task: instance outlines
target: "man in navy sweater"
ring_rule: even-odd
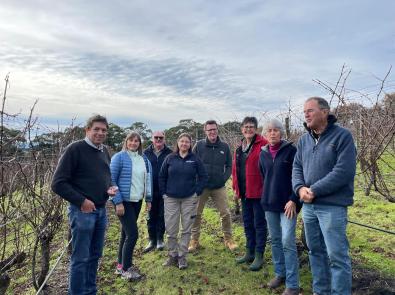
[[[68,146],[60,159],[53,178],[51,187],[54,192],[70,203],[69,210],[69,219],[72,235],[72,252],[70,264],[69,285],[69,295],[92,294],[97,294],[96,279],[98,262],[103,250],[106,225],[107,221],[105,205],[109,195],[115,195],[117,187],[111,187],[111,181],[109,165],[111,160],[109,154],[103,143],[106,138],[108,127],[106,117],[95,115],[88,119],[85,130],[87,135],[84,140],[76,141]]]
[[[165,145],[165,135],[163,131],[155,131],[152,135],[152,144],[146,149],[144,151],[152,166],[153,180],[153,196],[151,205],[151,209],[148,216],[147,223],[149,238],[149,242],[143,251],[145,253],[154,249],[155,247],[159,250],[163,250],[164,246],[163,238],[165,230],[164,211],[164,206],[163,199],[159,192],[159,173],[164,159],[173,151]]]
[[[307,100],[304,105],[305,126],[308,132],[301,137],[298,143],[297,152],[294,160],[292,178],[293,190],[304,203],[302,210],[307,243],[309,250],[309,256],[313,280],[313,292],[318,295],[335,294],[340,294],[344,295],[351,294],[351,282],[352,278],[348,239],[346,235],[347,217],[347,207],[353,204],[354,184],[354,178],[356,170],[356,151],[351,132],[335,124],[336,119],[333,115],[329,115],[330,108],[328,103],[325,99],[318,97],[312,97]]]

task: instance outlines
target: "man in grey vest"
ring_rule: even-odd
[[[228,144],[221,141],[218,135],[218,124],[213,120],[209,120],[204,125],[204,129],[206,134],[206,138],[197,142],[192,151],[202,160],[209,177],[208,183],[199,199],[198,204],[197,215],[192,228],[192,238],[188,250],[191,252],[196,250],[199,246],[199,241],[202,215],[205,204],[210,196],[220,214],[222,225],[222,229],[224,236],[224,245],[232,251],[238,247],[232,238],[231,217],[226,194],[225,184],[231,174],[232,164],[232,158]]]

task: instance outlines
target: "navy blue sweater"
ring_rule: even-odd
[[[296,152],[296,148],[290,142],[282,141],[280,148],[274,159],[273,159],[269,149],[269,145],[263,146],[260,154],[259,165],[263,180],[264,186],[261,201],[262,206],[265,211],[284,212],[284,208],[286,203],[290,200],[296,203],[297,212],[300,212],[301,204],[298,198],[292,190],[292,166],[294,158]]]
[[[298,193],[299,189],[304,186],[310,188],[314,194],[313,204],[348,206],[353,203],[354,185],[354,178],[356,171],[356,150],[351,133],[346,129],[335,124],[336,119],[333,115],[329,115],[328,120],[328,126],[316,142],[310,129],[299,139],[298,146],[293,165],[293,174],[292,179],[294,192]]]
[[[153,194],[154,196],[159,195],[159,173],[162,165],[165,159],[168,155],[172,153],[172,150],[166,146],[163,148],[158,158],[156,155],[152,143],[148,148],[144,150],[144,153],[150,162],[152,167],[153,183]]]
[[[207,184],[208,177],[203,164],[199,158],[194,153],[190,152],[184,159],[177,153],[173,153],[167,156],[164,162],[163,162],[159,176],[159,188],[161,196],[165,195],[176,198],[184,198],[192,196],[194,194],[200,195]]]

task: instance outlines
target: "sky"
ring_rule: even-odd
[[[198,122],[215,119],[223,123],[233,120],[240,120],[247,115],[257,116],[261,120],[266,116],[275,116],[291,108],[295,113],[302,114],[303,102],[306,98],[317,95],[330,98],[329,93],[312,80],[316,78],[334,87],[343,65],[352,72],[347,80],[347,94],[351,99],[359,100],[358,91],[374,96],[380,88],[381,81],[395,61],[395,0],[373,1],[362,0],[334,1],[239,0],[137,1],[132,0],[94,1],[52,1],[2,0],[0,6],[0,94],[4,92],[4,78],[9,72],[10,86],[7,90],[6,111],[11,114],[27,115],[35,100],[39,99],[34,111],[41,124],[49,127],[66,126],[73,120],[77,124],[82,123],[93,113],[105,114],[111,122],[125,127],[140,120],[153,129],[165,129],[176,125],[182,119],[193,119]],[[384,92],[395,92],[395,68],[385,81]]]

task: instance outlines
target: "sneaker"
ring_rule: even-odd
[[[178,257],[178,267],[180,270],[185,269],[188,267],[187,261],[185,256],[182,256]]]
[[[276,277],[269,281],[270,282],[266,285],[270,288],[273,289],[275,289],[279,287],[285,283],[285,278],[283,277],[276,276]]]
[[[197,249],[200,245],[199,246],[199,241],[195,239],[192,239],[189,244],[188,251],[189,252],[193,252],[197,250]]]
[[[178,266],[178,257],[169,256],[166,261],[161,265],[167,267],[174,266]]]
[[[153,250],[153,248],[154,250],[156,246],[155,243],[151,240],[150,240],[147,246],[143,249],[143,253],[147,253]]]
[[[114,273],[117,275],[122,275],[123,269],[122,264],[117,263],[116,269]]]
[[[224,240],[225,248],[226,246],[229,250],[233,251],[238,248],[238,245],[234,242],[232,238],[228,238]]]
[[[163,240],[158,240],[157,242],[156,249],[160,251],[162,251],[164,248],[164,244]]]
[[[122,274],[122,278],[128,280],[134,281],[142,279],[143,275],[140,272],[137,267],[133,266],[131,266],[127,271],[123,271]]]
[[[282,294],[283,295],[299,295],[299,288],[286,288]]]

